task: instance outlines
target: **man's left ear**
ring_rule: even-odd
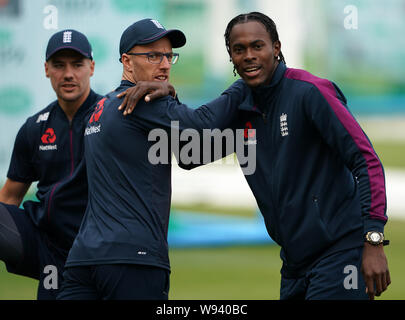
[[[126,72],[130,72],[132,71],[131,64],[131,60],[128,55],[124,53],[123,55],[122,53],[121,59],[122,65],[123,63],[124,70],[128,71]]]
[[[44,63],[45,73],[46,77],[49,78],[49,67],[48,62],[46,62]]]
[[[278,57],[281,51],[281,42],[279,41],[275,41],[273,44],[273,49],[275,58],[278,59]]]
[[[95,61],[93,60],[91,60],[91,75],[89,76],[93,76],[95,68]]]

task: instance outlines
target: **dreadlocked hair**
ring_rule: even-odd
[[[229,56],[231,56],[230,43],[230,34],[233,27],[237,24],[241,23],[245,23],[249,21],[256,21],[262,23],[265,27],[270,36],[272,43],[279,41],[279,38],[277,30],[276,25],[273,20],[264,14],[257,12],[249,12],[251,13],[241,14],[232,19],[228,24],[224,35],[226,48],[228,52]],[[281,50],[278,57],[278,61],[286,63],[283,55]]]

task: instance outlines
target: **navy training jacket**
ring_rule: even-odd
[[[191,109],[171,97],[166,97],[147,103],[140,101],[131,115],[125,116],[117,108],[123,101],[115,96],[135,84],[124,80],[118,88],[99,102],[85,129],[85,153],[89,191],[89,200],[82,224],[68,256],[66,267],[103,264],[138,264],[154,266],[170,270],[167,237],[171,197],[171,152],[167,153],[168,158],[166,163],[153,163],[149,156],[149,152],[156,142],[149,135],[151,131],[167,134],[166,146],[171,140],[172,121],[178,121],[178,129],[194,128],[200,132],[205,129],[212,129],[230,125],[237,113],[237,107],[244,100],[244,81],[237,81],[219,97],[197,109]]]
[[[252,90],[244,102],[240,105],[237,120],[232,124],[233,128],[257,129],[255,135],[245,133],[245,148],[252,143],[256,144],[257,161],[255,173],[245,176],[262,212],[269,235],[282,247],[280,255],[283,261],[282,273],[288,276],[301,274],[323,256],[344,249],[362,246],[364,233],[371,230],[383,232],[386,221],[386,203],[385,180],[383,167],[368,138],[348,109],[346,98],[336,85],[328,80],[319,78],[303,70],[287,68],[284,63],[279,63],[270,84]]]
[[[87,180],[83,157],[84,138],[83,134],[89,114],[101,96],[91,90],[89,96],[78,110],[70,124],[68,119],[56,100],[43,109],[27,119],[19,131],[16,138],[7,177],[12,180],[25,183],[30,183],[38,181],[36,197],[39,201],[26,200],[22,205],[36,226],[47,233],[52,244],[66,251],[70,249],[80,225],[87,203]]]

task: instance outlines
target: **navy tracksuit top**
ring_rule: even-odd
[[[52,244],[65,250],[69,250],[79,228],[87,203],[87,180],[83,157],[83,134],[87,121],[85,121],[95,104],[102,97],[91,91],[89,95],[70,122],[56,100],[34,115],[28,118],[17,134],[7,177],[15,181],[26,183],[38,181],[36,197],[39,201],[25,201],[22,206],[30,216],[34,224],[47,233]]]
[[[239,80],[223,93],[220,97],[197,109],[191,109],[169,96],[147,103],[141,100],[130,115],[124,116],[117,108],[123,101],[115,96],[135,84],[128,81],[122,81],[119,87],[99,102],[85,129],[85,155],[88,178],[89,198],[85,215],[80,229],[67,258],[66,267],[88,265],[129,263],[155,266],[170,270],[167,239],[171,196],[171,152],[168,153],[167,163],[152,164],[148,156],[149,150],[157,141],[149,141],[148,136],[152,129],[165,130],[170,143],[172,121],[178,121],[179,125],[178,129],[194,128],[200,132],[204,129],[223,128],[230,125],[233,116],[237,115],[237,106],[244,100],[245,84]]]
[[[362,246],[364,233],[371,230],[383,231],[386,220],[386,204],[385,181],[383,167],[369,140],[346,106],[346,99],[337,86],[328,80],[319,78],[303,70],[287,68],[284,63],[279,63],[270,84],[253,89],[239,108],[237,120],[232,124],[233,128],[256,129],[256,135],[245,135],[245,139],[256,144],[257,161],[255,173],[245,176],[262,212],[269,235],[282,247],[280,255],[283,261],[282,273],[288,276],[301,274],[323,256],[344,249]]]

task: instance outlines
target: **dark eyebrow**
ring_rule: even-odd
[[[241,46],[245,46],[243,44],[239,43],[235,43],[231,45],[233,46],[231,47]]]
[[[258,39],[256,40],[251,42],[250,45],[254,45],[260,43],[264,43],[264,40]]]
[[[80,63],[84,61],[86,59],[83,57],[84,58],[80,57],[72,61],[72,63]],[[57,59],[51,59],[51,62],[54,63],[66,63],[65,61],[61,60],[60,60],[56,58]]]
[[[249,45],[254,45],[260,43],[264,43],[264,40],[260,39],[256,39],[258,40],[255,40],[249,43]],[[232,45],[232,48],[239,47],[245,47],[245,45],[241,43],[236,43]]]
[[[173,54],[173,51],[166,52],[158,51],[151,51],[148,53],[162,54],[169,54],[167,53]]]

